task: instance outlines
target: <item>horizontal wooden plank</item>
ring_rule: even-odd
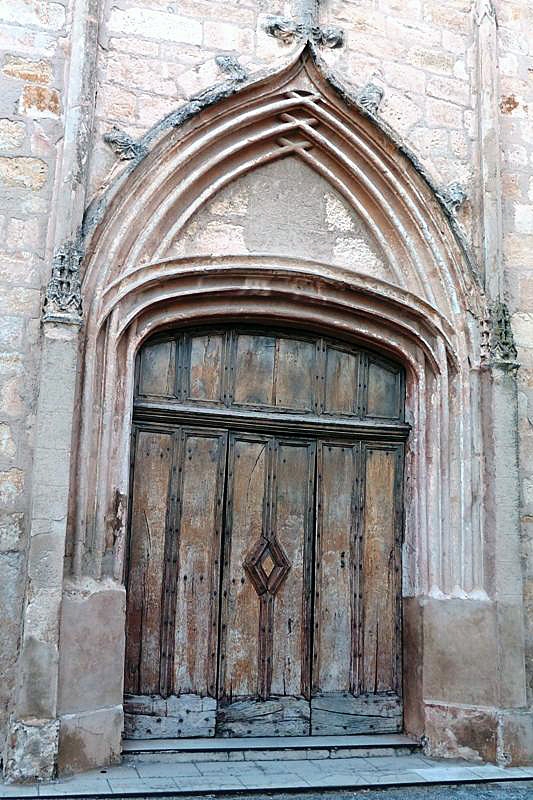
[[[304,736],[309,734],[310,710],[309,702],[302,698],[284,697],[262,701],[249,699],[238,701],[219,707],[217,718],[216,735],[224,737],[290,736]]]
[[[311,703],[311,735],[352,735],[360,733],[377,733],[398,732],[402,730],[403,720],[403,710],[401,698],[393,694],[375,695],[362,695],[355,697],[347,693],[334,693],[312,698]]]
[[[328,419],[315,415],[302,415],[286,413],[280,410],[275,413],[248,411],[239,411],[220,408],[181,405],[163,402],[154,402],[148,403],[138,400],[134,406],[134,421],[158,424],[200,424],[204,419],[206,425],[228,426],[235,430],[288,434],[292,437],[313,435],[331,438],[349,436],[359,440],[370,437],[374,440],[405,441],[412,427],[406,423],[368,420]]]
[[[124,733],[127,738],[141,739],[146,738],[206,737],[215,735],[216,699],[191,695],[172,696],[166,699],[159,696],[126,695],[124,699]]]

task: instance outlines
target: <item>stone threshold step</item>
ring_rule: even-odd
[[[123,740],[123,757],[126,762],[165,761],[211,761],[274,760],[364,757],[396,755],[408,755],[420,749],[419,741],[407,736],[398,734],[379,735],[325,736],[234,738],[220,738]]]
[[[412,774],[390,776],[378,775],[374,778],[330,781],[303,781],[297,785],[293,782],[285,784],[282,779],[278,782],[261,785],[234,786],[230,784],[223,787],[207,786],[201,789],[197,786],[187,785],[171,789],[158,789],[141,788],[133,790],[117,786],[111,791],[85,791],[78,789],[70,794],[66,785],[63,791],[56,791],[47,795],[46,786],[39,787],[38,795],[17,794],[17,798],[29,797],[37,797],[41,800],[56,800],[61,797],[65,800],[105,800],[109,798],[131,798],[151,800],[158,797],[162,800],[181,800],[185,798],[248,798],[267,795],[273,800],[280,794],[303,797],[325,791],[329,793],[374,789],[407,788],[411,786],[479,786],[491,783],[505,784],[516,783],[532,783],[532,776],[527,774],[502,777],[492,776],[482,777],[478,774],[463,778],[438,776],[434,778]],[[10,797],[5,795],[0,792],[0,797]]]

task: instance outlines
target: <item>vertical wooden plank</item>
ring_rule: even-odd
[[[219,696],[230,700],[235,696],[256,696],[258,687],[258,644],[260,603],[259,597],[243,566],[249,552],[261,538],[265,529],[268,497],[267,480],[270,442],[267,437],[232,434],[230,440],[225,537],[220,667],[219,680]]]
[[[358,355],[340,350],[328,345],[326,355],[326,369],[325,412],[330,414],[353,415],[357,410],[358,362]]]
[[[365,486],[364,491],[362,563],[363,586],[362,591],[362,621],[360,645],[362,657],[362,666],[359,691],[374,693],[396,691],[398,687],[399,624],[398,613],[398,599],[400,584],[399,543],[397,533],[397,499],[396,494],[398,459],[398,449],[381,449],[368,444],[364,449],[365,459]]]
[[[189,343],[189,380],[188,395],[191,400],[202,400],[214,402],[220,402],[221,398],[223,359],[223,338],[221,333],[191,336]]]
[[[176,340],[171,340],[144,345],[140,355],[139,394],[148,396],[169,398],[175,396],[176,370]]]
[[[275,390],[275,406],[289,409],[310,411],[314,408],[315,362],[315,346],[313,342],[284,338],[280,338],[277,345],[278,349],[276,363]]]
[[[276,351],[276,338],[267,336],[246,334],[238,334],[235,348],[234,381],[234,388],[233,395],[235,403],[249,405],[272,405],[273,401],[274,377],[274,370]]]
[[[181,459],[178,469],[181,474],[178,529],[175,533],[177,546],[171,558],[169,577],[175,605],[175,638],[172,643],[174,667],[174,694],[195,693],[202,696],[215,694],[218,641],[218,621],[222,503],[224,483],[226,440],[225,432],[194,429],[182,431]]]
[[[353,639],[355,632],[355,607],[354,588],[356,564],[356,536],[355,499],[357,488],[356,463],[357,445],[319,442],[318,455],[317,538],[316,545],[313,674],[313,693],[350,691],[351,687]]]
[[[170,432],[158,432],[139,429],[136,436],[135,459],[130,530],[129,567],[127,587],[126,660],[125,690],[134,694],[155,693],[159,691],[159,675],[161,632],[161,607],[167,519],[167,512],[173,450],[173,440]]]
[[[315,444],[307,442],[288,442],[280,441],[277,454],[275,490],[272,531],[291,565],[287,578],[276,593],[273,611],[273,641],[271,694],[284,696],[289,695],[310,697],[311,601],[314,485],[315,475]]]

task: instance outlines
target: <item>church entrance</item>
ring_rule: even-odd
[[[409,428],[403,421],[404,376],[401,367],[359,347],[314,335],[239,327],[165,333],[147,342],[138,355],[134,415],[127,591],[125,690],[125,732],[129,738],[216,736],[335,735],[401,731],[401,569],[403,444]]]

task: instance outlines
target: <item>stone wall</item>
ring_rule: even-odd
[[[0,752],[12,693],[19,640],[31,491],[32,442],[38,386],[41,299],[49,276],[56,219],[62,191],[58,167],[65,141],[66,87],[73,53],[80,44],[70,36],[80,3],[42,0],[4,0],[0,5],[0,601],[3,614],[0,637]],[[322,0],[322,22],[344,29],[345,47],[322,51],[323,58],[356,93],[370,81],[385,91],[379,112],[417,158],[437,186],[460,182],[468,198],[456,214],[466,236],[480,259],[480,183],[478,167],[479,143],[477,110],[476,23],[472,0]],[[267,34],[264,27],[268,14],[294,15],[297,4],[287,0],[102,0],[98,12],[99,20],[94,131],[87,130],[89,198],[97,195],[117,169],[117,156],[102,136],[115,125],[136,139],[188,99],[227,76],[214,58],[221,53],[235,55],[250,75],[288,59],[299,41],[286,43]],[[523,545],[528,638],[530,704],[533,700],[533,277],[533,142],[531,117],[533,106],[533,28],[529,0],[495,0],[498,18],[503,206],[503,252],[507,291],[519,353],[519,422],[522,494]]]

